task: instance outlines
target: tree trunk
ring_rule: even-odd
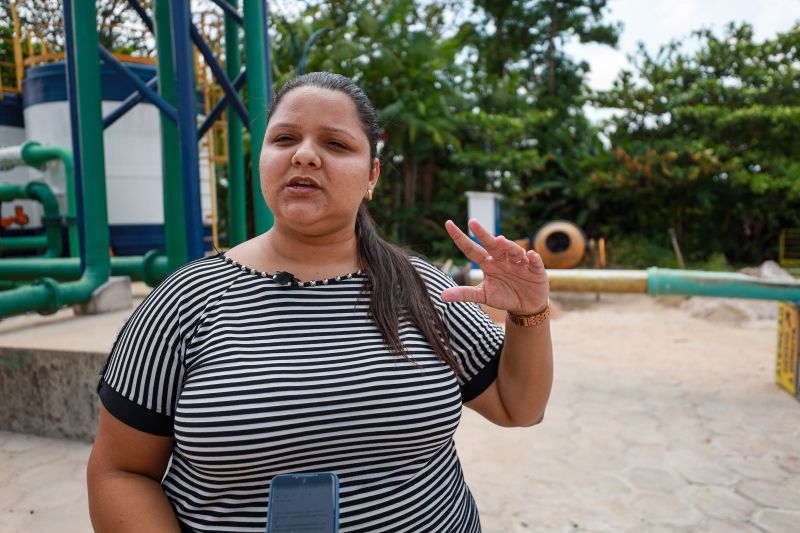
[[[433,156],[430,155],[423,169],[423,204],[426,209],[430,207],[433,193],[433,184],[436,171],[436,167]]]

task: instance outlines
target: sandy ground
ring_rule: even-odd
[[[556,374],[552,398],[543,424],[532,428],[506,429],[493,426],[471,412],[465,412],[456,439],[466,476],[480,508],[485,533],[524,532],[657,532],[800,532],[800,403],[774,384],[776,325],[775,320],[737,321],[728,316],[721,319],[698,318],[677,305],[665,305],[643,296],[571,297],[557,296],[564,311],[552,325],[555,349]],[[83,471],[90,447],[84,444],[0,432],[0,532],[89,532]]]

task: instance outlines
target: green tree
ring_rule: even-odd
[[[589,163],[581,195],[596,200],[590,224],[623,232],[639,232],[661,240],[670,226],[675,229],[690,254],[702,258],[719,251],[734,261],[759,261],[775,255],[780,228],[800,226],[800,163],[796,157],[800,150],[800,25],[763,42],[755,42],[751,25],[730,25],[721,37],[705,29],[694,34],[701,44],[695,53],[685,53],[677,41],[663,48],[653,57],[642,48],[636,57],[635,72],[622,72],[612,90],[596,95],[598,105],[618,110],[618,115],[609,122],[607,131],[614,149]]]

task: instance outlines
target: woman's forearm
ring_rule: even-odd
[[[497,381],[498,393],[511,422],[520,426],[529,426],[541,422],[551,390],[553,375],[552,347],[549,320],[540,325],[525,327],[519,326],[506,319],[505,341],[500,361]]]
[[[95,533],[109,532],[118,533],[150,532],[155,533],[179,533],[180,529],[173,510],[162,488],[158,482],[144,475],[126,472],[113,472],[93,473],[89,471],[89,506],[91,520]]]

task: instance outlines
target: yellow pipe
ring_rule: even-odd
[[[22,37],[17,10],[16,2],[12,2],[11,7],[11,11],[14,35],[13,36],[13,48],[17,89],[21,90],[22,86],[22,82],[24,75],[23,56],[21,44]]]
[[[648,275],[646,271],[640,270],[607,270],[603,271],[591,270],[551,270],[547,271],[550,282],[550,289],[555,292],[600,292],[623,293],[648,293]]]
[[[648,273],[644,270],[592,270],[570,269],[547,269],[550,286],[550,290],[554,292],[586,292],[595,293],[599,292],[616,293],[648,293]],[[474,268],[469,271],[469,280],[472,285],[480,283],[483,278],[483,271]]]

